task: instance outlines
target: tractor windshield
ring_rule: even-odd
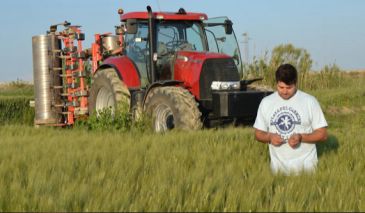
[[[242,65],[240,52],[238,44],[236,37],[232,28],[232,24],[227,17],[218,17],[212,18],[204,21],[206,34],[210,52],[224,53],[232,57],[235,61],[238,70],[241,70],[240,67]]]
[[[157,49],[158,55],[162,55],[161,56],[181,50],[188,51],[205,51],[205,47],[203,37],[202,38],[203,33],[201,24],[199,22],[185,21],[159,21],[156,26],[157,32]]]

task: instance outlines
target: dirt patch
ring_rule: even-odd
[[[0,82],[0,89],[7,89],[9,86],[9,84],[7,83]]]
[[[341,113],[343,114],[347,114],[345,115],[350,114],[351,114],[355,112],[354,110],[348,107],[342,107]]]
[[[326,111],[328,113],[332,115],[346,115],[358,113],[364,111],[365,111],[365,106],[359,107],[352,107],[340,106],[342,107],[334,106],[329,106]]]
[[[353,71],[346,72],[342,73],[350,77],[356,78],[360,78],[365,77],[365,70],[355,70]]]

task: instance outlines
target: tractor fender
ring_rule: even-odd
[[[99,66],[97,70],[95,71],[93,75],[97,74],[96,73],[106,69],[112,68],[116,73],[121,81],[123,81],[123,79],[120,73],[120,72],[115,65],[111,64],[104,64],[100,66]]]
[[[182,81],[172,80],[166,80],[162,81],[159,81],[151,84],[147,89],[144,96],[143,101],[143,106],[144,106],[146,98],[150,91],[154,88],[159,87],[174,86],[179,85],[183,85],[183,82]]]
[[[110,57],[106,59],[102,65],[98,68],[96,72],[97,72],[102,69],[109,68],[113,68],[117,73],[117,74],[122,81],[126,84],[128,88],[140,88],[141,84],[140,78],[140,74],[136,68],[136,67],[132,60],[125,56],[121,56],[119,57]]]

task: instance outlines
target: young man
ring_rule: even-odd
[[[317,100],[312,96],[297,89],[297,70],[291,64],[283,64],[277,69],[276,73],[277,91],[274,93],[264,98],[260,104],[254,126],[255,130],[255,136],[258,141],[269,144],[269,149],[271,161],[271,168],[274,173],[280,172],[286,174],[298,173],[302,171],[314,171],[318,162],[317,158],[316,143],[327,139],[327,123],[323,113]]]

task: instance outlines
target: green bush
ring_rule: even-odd
[[[120,103],[115,111],[109,108],[106,108],[100,111],[94,113],[89,116],[87,120],[77,120],[75,124],[75,128],[85,128],[89,130],[114,131],[119,131],[124,132],[133,130],[134,131],[147,131],[151,129],[150,121],[148,117],[144,112],[140,115],[139,119],[134,119],[132,114],[129,109],[129,105]]]

